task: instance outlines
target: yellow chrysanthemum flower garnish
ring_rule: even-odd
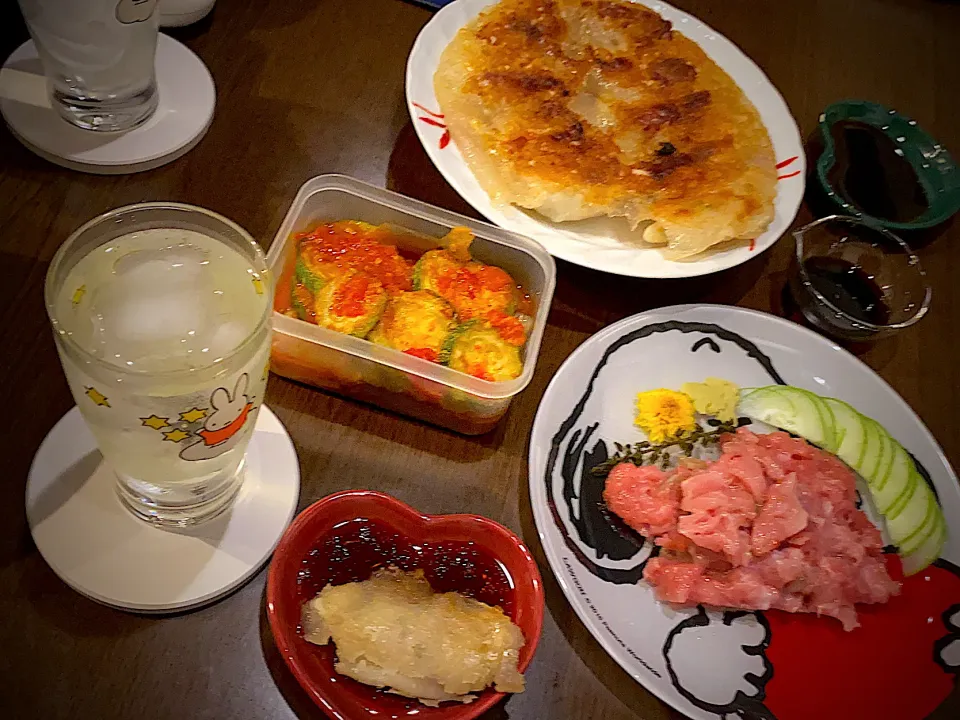
[[[687,394],[667,389],[658,389],[638,393],[636,400],[636,410],[635,425],[647,434],[649,441],[656,444],[678,437],[697,428],[694,403]]]

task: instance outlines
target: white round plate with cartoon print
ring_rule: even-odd
[[[706,720],[740,717],[788,720],[896,717],[900,720],[922,720],[952,689],[960,664],[960,485],[937,443],[917,415],[881,378],[850,354],[817,334],[783,319],[734,307],[689,305],[664,308],[630,317],[601,331],[578,348],[559,369],[543,397],[533,427],[529,463],[531,500],[538,531],[552,570],[571,605],[598,642],[635,680],[689,717]],[[641,574],[654,548],[638,534],[617,529],[602,504],[603,481],[588,470],[606,459],[615,442],[634,442],[644,437],[633,425],[635,393],[663,387],[677,389],[684,383],[713,376],[747,387],[785,383],[844,400],[879,422],[911,452],[937,493],[951,533],[940,560],[926,570],[905,580],[899,595],[883,606],[857,606],[862,627],[846,634],[837,620],[809,615],[681,609],[659,602]],[[898,681],[877,683],[895,667]],[[892,553],[885,558],[889,566],[898,562]],[[867,500],[863,509],[877,522]]]
[[[746,242],[721,250],[710,251],[692,260],[678,262],[665,259],[659,250],[616,238],[630,233],[626,220],[600,218],[576,222],[554,223],[513,206],[495,206],[478,182],[448,132],[432,85],[442,52],[463,26],[496,0],[458,0],[438,11],[420,32],[408,58],[406,77],[406,99],[412,122],[428,156],[451,186],[480,213],[497,225],[540,242],[554,256],[582,266],[620,275],[654,278],[692,277],[712,273],[741,264],[773,245],[789,228],[799,207],[804,192],[805,158],[799,130],[782,96],[758,66],[733,43],[696,18],[663,2],[642,3],[673,23],[675,29],[702,47],[709,57],[735,80],[760,113],[773,143],[780,176],[775,204],[775,217],[769,228],[750,245]]]

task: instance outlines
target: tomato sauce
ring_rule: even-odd
[[[509,343],[516,346],[522,346],[526,340],[526,334],[525,329],[521,321],[517,318],[500,311],[490,311],[485,318],[499,333],[504,340]]]
[[[333,313],[342,317],[359,317],[365,313],[368,297],[371,291],[376,292],[380,284],[376,280],[372,280],[370,276],[365,274],[357,274],[348,279],[334,294],[332,306]]]
[[[439,354],[432,348],[410,348],[403,351],[406,354],[436,363],[439,361]]]
[[[341,223],[322,224],[312,231],[296,235],[295,240],[303,254],[316,264],[331,263],[341,269],[355,269],[379,280],[385,289],[391,294],[412,289],[411,278],[412,262],[401,256],[396,247],[397,235],[384,228],[373,228],[362,223],[345,222]]]

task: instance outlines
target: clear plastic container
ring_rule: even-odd
[[[529,384],[533,374],[555,285],[556,269],[552,257],[536,242],[498,228],[341,175],[324,175],[309,180],[300,189],[277,234],[266,258],[271,272],[278,280],[276,308],[285,307],[295,246],[293,236],[325,222],[354,219],[377,225],[388,223],[412,232],[403,236],[401,249],[418,253],[440,246],[440,240],[452,227],[465,226],[476,235],[470,251],[477,260],[503,268],[524,288],[533,301],[533,325],[523,351],[524,361],[522,375],[510,381],[488,382],[372,342],[329,330],[275,311],[271,369],[276,374],[470,435],[490,431],[507,411],[511,400]]]

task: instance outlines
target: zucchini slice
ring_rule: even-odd
[[[455,312],[448,302],[426,289],[408,292],[401,292],[389,299],[379,321],[369,334],[368,339],[378,344],[393,348],[435,362],[439,361],[445,342],[457,326]]]
[[[315,308],[317,324],[322,327],[357,337],[365,337],[378,322],[383,313],[388,301],[387,292],[379,281],[362,273],[354,272],[334,279],[327,283],[316,296]]]
[[[311,259],[311,253],[305,248],[297,254],[294,269],[294,274],[297,282],[301,284],[315,295],[332,279],[342,274],[342,270],[333,264],[316,262]]]
[[[413,269],[412,283],[415,290],[428,290],[442,296],[441,288],[446,286],[441,279],[454,274],[465,265],[455,259],[451,252],[445,249],[436,249],[425,252],[418,260]]]
[[[523,365],[519,347],[509,343],[493,328],[483,323],[472,322],[460,327],[451,337],[447,345],[448,367],[491,382],[500,382],[516,378],[522,373]]]
[[[315,323],[314,296],[303,284],[296,282],[291,285],[291,309],[293,309],[299,319],[309,322]]]

